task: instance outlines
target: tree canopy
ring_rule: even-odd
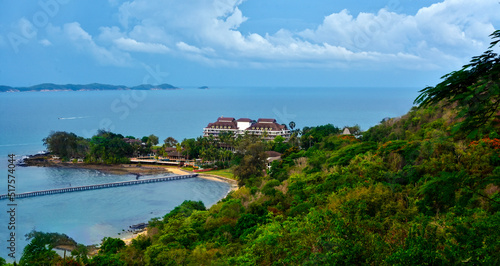
[[[454,125],[453,132],[463,131],[464,135],[470,138],[475,138],[478,133],[489,133],[494,122],[499,123],[493,119],[500,119],[499,109],[500,105],[500,56],[492,50],[500,41],[500,29],[490,35],[493,40],[490,45],[488,50],[481,55],[473,57],[469,64],[465,65],[462,69],[450,73],[442,77],[443,81],[434,87],[428,87],[420,91],[421,93],[415,101],[415,103],[421,106],[427,106],[441,102],[448,106],[456,105],[458,113],[456,117],[464,119]]]

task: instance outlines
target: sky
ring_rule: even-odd
[[[75,84],[103,83],[118,85],[160,84],[167,83],[181,87],[218,86],[223,87],[282,86],[361,87],[423,87],[437,84],[442,76],[468,63],[472,56],[479,55],[489,47],[491,33],[500,27],[500,2],[496,0],[361,0],[357,1],[337,0],[132,0],[39,0],[0,0],[0,85],[17,86],[29,86],[42,83]]]

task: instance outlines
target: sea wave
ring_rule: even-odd
[[[0,144],[0,147],[7,147],[22,146],[35,145],[40,143],[21,143],[19,144]]]
[[[69,120],[80,119],[89,118],[89,116],[83,116],[79,117],[60,117],[57,119],[64,120]]]

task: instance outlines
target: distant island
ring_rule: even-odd
[[[169,84],[154,85],[148,84],[144,84],[136,86],[130,87],[122,85],[114,85],[94,83],[85,85],[73,84],[60,85],[60,84],[45,83],[28,87],[16,87],[4,86],[0,85],[0,92],[17,92],[40,91],[91,91],[114,90],[173,90],[182,89]]]
[[[210,88],[207,86],[201,86],[203,87],[198,87],[198,89],[204,89],[205,90]]]

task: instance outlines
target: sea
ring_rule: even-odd
[[[279,87],[221,87],[208,89],[186,88],[177,90],[123,91],[61,91],[0,93],[0,194],[6,194],[9,170],[8,154],[14,154],[16,159],[45,151],[42,140],[53,131],[65,131],[89,138],[101,129],[139,138],[153,134],[162,140],[172,136],[180,142],[185,138],[195,138],[202,135],[203,129],[208,123],[216,121],[218,117],[251,118],[275,118],[278,123],[287,125],[293,120],[298,128],[330,124],[340,127],[358,125],[365,131],[387,117],[399,117],[410,110],[420,88],[401,88]],[[185,200],[202,200],[207,208],[225,197],[230,189],[230,185],[223,182],[195,178],[174,181],[34,197],[15,200],[15,230],[9,230],[11,203],[7,200],[0,200],[0,257],[13,261],[8,257],[11,233],[15,233],[15,255],[18,262],[27,243],[25,235],[32,230],[62,233],[85,245],[99,244],[103,237],[126,237],[129,226],[163,216]],[[16,166],[15,171],[15,189],[17,193],[57,188],[131,180],[135,180],[135,175],[112,175],[93,170]]]

